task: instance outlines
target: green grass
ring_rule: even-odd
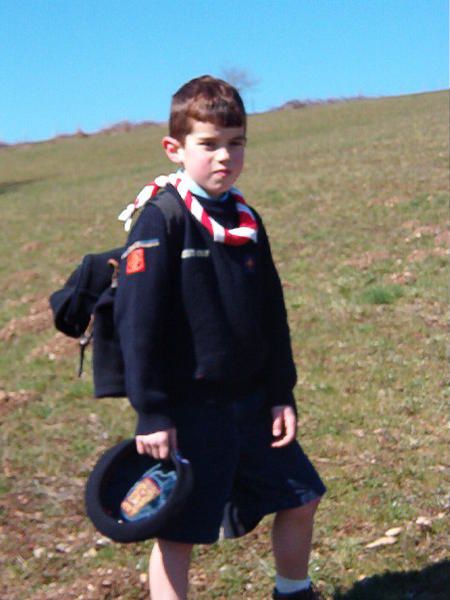
[[[361,297],[361,302],[369,304],[392,304],[399,298],[403,296],[403,290],[401,286],[397,285],[386,286],[374,285],[376,286],[371,286],[362,292]]]
[[[447,495],[444,477],[447,452],[447,260],[444,249],[448,244],[448,94],[437,93],[317,106],[250,117],[246,168],[238,184],[264,218],[284,287],[299,381],[296,390],[300,419],[299,438],[324,478],[329,490],[318,513],[311,569],[312,576],[329,597],[353,599],[444,598],[448,583],[445,560]],[[146,599],[144,575],[151,541],[132,547],[95,544],[99,537],[84,516],[83,491],[87,474],[102,451],[134,431],[134,414],[125,399],[93,400],[90,373],[78,381],[76,342],[55,337],[44,299],[61,284],[83,255],[122,244],[125,236],[116,216],[150,178],[170,170],[159,147],[164,127],[148,127],[127,133],[12,147],[0,150],[0,198],[4,233],[0,242],[3,291],[0,308],[0,337],[7,350],[0,357],[3,474],[0,484],[3,496],[1,553],[4,565],[2,598],[35,600],[72,597]],[[245,598],[259,600],[268,596],[273,577],[268,517],[257,530],[238,542],[197,549],[192,570],[192,598]],[[395,544],[372,549],[365,547],[393,526],[403,527]],[[430,518],[429,528],[415,523],[420,515]]]

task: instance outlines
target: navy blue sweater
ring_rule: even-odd
[[[286,313],[280,281],[274,265],[267,236],[258,215],[258,243],[250,241],[240,247],[214,242],[207,230],[190,214],[175,189],[169,186],[156,199],[145,206],[130,234],[127,246],[142,244],[144,262],[126,272],[126,256],[121,262],[115,307],[115,319],[125,366],[126,392],[138,415],[137,434],[148,433],[171,426],[170,407],[174,401],[194,401],[197,396],[209,394],[224,401],[238,394],[264,386],[269,405],[295,405],[292,390],[296,380]],[[202,200],[198,197],[210,216],[225,227],[232,228],[238,225],[238,214],[232,197],[225,201]],[[181,206],[180,219],[170,228],[158,204],[164,201],[167,194],[175,195]]]

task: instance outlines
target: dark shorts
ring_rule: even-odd
[[[296,441],[282,448],[271,448],[272,437],[270,409],[265,405],[263,392],[257,392],[231,402],[216,401],[212,398],[195,399],[173,404],[172,416],[177,428],[178,444],[181,454],[191,461],[194,477],[194,487],[184,509],[163,529],[158,538],[187,543],[213,543],[218,539],[222,522],[226,514],[225,537],[236,537],[253,528],[263,516],[280,510],[301,506],[325,494],[325,487],[314,467]]]

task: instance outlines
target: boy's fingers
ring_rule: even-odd
[[[277,415],[274,419],[273,423],[272,432],[273,437],[277,439],[272,442],[271,447],[279,447],[284,445],[283,441],[285,437],[285,431],[283,431],[283,422],[282,415]]]
[[[169,446],[168,441],[164,442],[159,446],[159,458],[163,460],[167,459],[169,456],[170,451],[169,450]]]
[[[152,434],[136,436],[136,446],[138,454],[147,454],[156,459],[164,459],[168,458],[170,450],[169,444],[170,438],[170,431],[160,431]]]
[[[297,422],[295,414],[289,413],[288,413],[285,418],[286,437],[287,439],[286,443],[289,443],[295,439],[296,435],[297,426]]]
[[[156,442],[153,447],[154,452],[153,455],[156,458],[164,460],[164,459],[168,458],[169,452],[169,436],[168,432],[164,432],[164,435],[161,435]]]
[[[282,415],[280,414],[276,414],[273,420],[272,431],[273,436],[277,437],[277,436],[281,435],[282,431]]]
[[[275,448],[285,446],[288,442],[286,441],[287,439],[285,434],[283,437],[276,440],[272,442],[271,446]]]
[[[273,447],[281,447],[286,445],[293,441],[296,437],[297,419],[295,413],[291,407],[274,407],[273,412],[273,433],[274,437],[280,436],[283,431],[283,436],[279,439],[273,441],[271,445]]]
[[[177,432],[175,428],[173,428],[169,430],[169,435],[170,449],[176,451],[177,451],[178,447],[177,440]]]

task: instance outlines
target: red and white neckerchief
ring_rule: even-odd
[[[231,188],[230,192],[235,199],[236,205],[239,215],[239,224],[236,228],[226,229],[209,216],[207,212],[189,190],[187,182],[177,174],[173,173],[167,176],[159,176],[152,182],[144,187],[137,196],[134,202],[128,205],[120,214],[118,219],[125,223],[124,227],[126,231],[130,231],[133,214],[141,208],[163,188],[169,183],[175,187],[191,213],[209,232],[216,242],[238,246],[246,243],[250,240],[257,243],[257,231],[258,227],[256,219],[253,213],[246,203],[238,188]]]

